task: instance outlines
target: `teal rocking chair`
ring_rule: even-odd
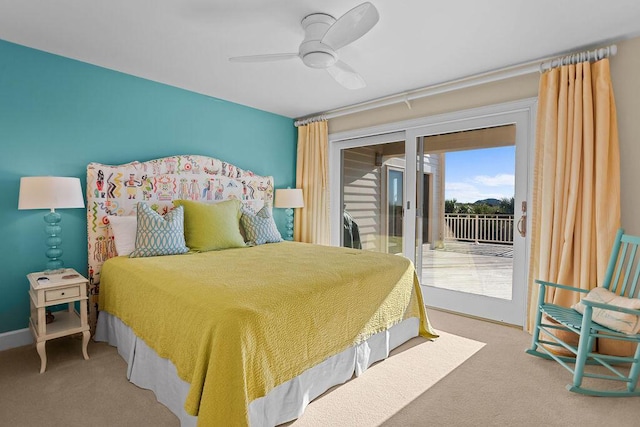
[[[595,396],[640,396],[638,385],[638,378],[640,371],[640,345],[637,345],[633,358],[600,354],[594,351],[595,338],[604,338],[635,343],[640,343],[640,333],[625,333],[608,327],[593,321],[595,309],[596,318],[617,318],[621,314],[640,316],[640,310],[605,303],[582,300],[583,314],[572,308],[568,308],[545,302],[546,288],[551,287],[582,293],[586,296],[589,291],[558,284],[535,280],[540,286],[537,312],[531,348],[525,351],[529,354],[556,361],[573,374],[573,383],[566,386],[569,391]],[[640,238],[624,234],[618,230],[602,287],[618,295],[638,299],[640,270],[638,247],[640,243]],[[578,347],[553,334],[554,330],[569,331],[579,335]],[[553,350],[564,349],[575,355],[571,357],[558,355]],[[587,365],[600,365],[607,369],[587,369]],[[589,386],[582,385],[585,378],[593,378],[597,380],[588,380]],[[632,300],[633,305],[639,301]],[[557,334],[562,336],[572,334]],[[545,336],[541,338],[541,331]],[[619,383],[626,383],[623,387]]]

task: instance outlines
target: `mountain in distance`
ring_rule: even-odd
[[[496,206],[500,205],[500,200],[493,198],[486,198],[488,199],[479,200],[473,203],[474,205],[478,205],[485,204],[491,206]]]

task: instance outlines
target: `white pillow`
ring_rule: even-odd
[[[592,320],[596,323],[614,330],[627,334],[636,334],[640,329],[640,320],[639,316],[628,313],[614,311],[593,307]],[[582,304],[582,300],[587,300],[593,302],[597,302],[625,308],[639,310],[640,308],[640,299],[619,296],[602,287],[596,287],[589,292],[581,301],[573,305],[572,308],[582,314],[584,313],[584,304]]]
[[[108,217],[112,232],[113,233],[116,250],[119,256],[127,256],[135,250],[136,237],[137,233],[137,217],[134,215],[130,216],[110,216]]]

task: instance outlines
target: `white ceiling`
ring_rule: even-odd
[[[0,0],[0,39],[16,43],[137,76],[286,116],[296,118],[554,55],[640,35],[640,0],[634,0],[370,0],[379,11],[380,20],[372,30],[354,43],[339,50],[340,58],[361,74],[367,83],[367,88],[353,91],[342,88],[323,70],[307,68],[298,58],[280,62],[250,63],[230,63],[227,58],[233,56],[296,51],[305,34],[299,22],[308,14],[322,11],[337,18],[364,0]]]

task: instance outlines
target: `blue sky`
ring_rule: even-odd
[[[515,146],[449,152],[445,154],[445,199],[455,199],[459,202],[466,203],[488,198],[500,199],[504,197],[510,198],[514,196]]]

